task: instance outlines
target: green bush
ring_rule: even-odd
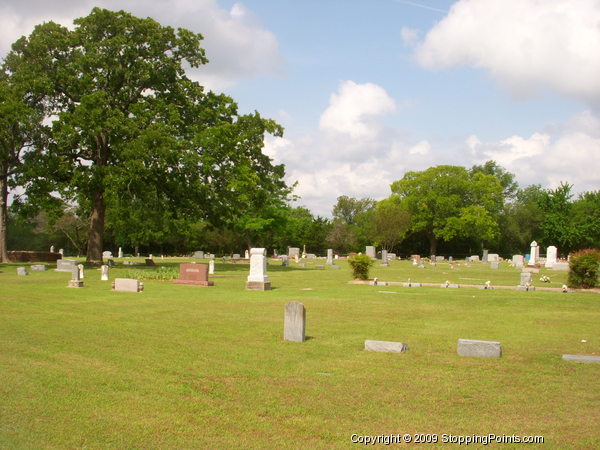
[[[156,280],[167,281],[179,278],[179,267],[160,266],[156,269],[146,269],[130,270],[126,272],[125,277],[128,278],[133,278],[143,280]]]
[[[352,269],[354,278],[362,280],[367,280],[369,277],[369,268],[373,265],[374,261],[367,255],[362,254],[358,254],[349,258],[348,261]]]
[[[600,250],[592,249],[586,249],[571,255],[569,264],[568,285],[572,288],[592,288],[599,285],[600,263]]]

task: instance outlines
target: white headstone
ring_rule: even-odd
[[[123,254],[122,249],[123,248],[119,247],[118,254],[118,258],[123,258]]]
[[[513,255],[512,260],[513,265],[518,269],[522,269],[523,268],[524,260],[524,256],[522,255]]]
[[[530,258],[528,264],[530,266],[536,265],[539,259],[539,247],[537,242],[533,241],[530,245],[531,245],[530,254]]]
[[[481,261],[484,262],[488,262],[489,260],[489,252],[486,248],[485,250],[484,248]]]
[[[327,252],[327,259],[326,264],[331,265],[333,265],[333,251],[332,249],[328,249]]]
[[[120,278],[115,278],[113,285],[113,290],[121,292],[142,292],[144,287],[140,281],[136,279]]]
[[[82,264],[80,264],[76,267],[78,267],[79,275],[79,279],[84,279],[84,265]]]
[[[246,248],[245,253],[245,259],[249,259],[250,255],[249,257],[249,252]]]
[[[55,249],[53,245],[50,247],[50,253],[54,253],[55,251]]]
[[[59,255],[60,253],[63,257],[64,255],[64,251],[61,247],[61,249],[59,249]]]
[[[267,273],[267,262],[266,249],[262,248],[252,248],[249,253],[250,255],[250,273],[247,279],[246,289],[255,290],[270,290],[270,282]]]
[[[28,275],[27,269],[24,267],[17,267],[17,275],[22,276],[24,276]]]
[[[365,254],[370,257],[374,259],[376,258],[376,250],[374,246],[366,246]]]
[[[108,281],[109,279],[109,266],[107,265],[102,265],[101,268],[101,281]]]
[[[493,254],[489,253],[487,256],[487,261],[490,262],[499,262],[499,255],[497,254]]]
[[[214,273],[215,264],[214,260],[211,259],[209,262],[209,275],[213,275]]]
[[[108,251],[104,251],[102,255],[104,259],[105,258],[112,258],[112,252]]]
[[[555,263],[556,265],[557,259],[557,247],[553,246],[549,246],[547,249],[545,267],[550,268],[554,266]]]

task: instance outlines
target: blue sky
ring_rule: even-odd
[[[298,181],[299,203],[315,213],[328,217],[338,195],[380,199],[389,195],[389,185],[409,170],[422,170],[438,164],[474,165],[493,158],[516,175],[520,184],[554,187],[561,181],[571,182],[576,192],[600,189],[600,3],[596,0],[302,0],[250,0],[238,2],[227,0],[182,0],[163,2],[128,0],[58,0],[53,2],[5,0],[0,6],[0,50],[4,55],[13,41],[42,21],[53,20],[67,25],[96,5],[112,9],[125,9],[139,16],[150,16],[164,24],[183,27],[202,33],[210,64],[189,74],[212,89],[233,95],[243,112],[256,111],[281,123],[286,129],[283,139],[266,138],[265,150],[277,163],[285,163],[289,182]]]

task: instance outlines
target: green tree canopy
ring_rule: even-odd
[[[436,254],[438,240],[449,241],[458,237],[477,239],[485,241],[493,240],[499,233],[497,218],[502,208],[502,186],[496,177],[478,172],[471,174],[463,167],[442,165],[419,172],[407,172],[402,179],[394,182],[391,187],[392,193],[398,196],[411,214],[411,230],[415,232],[424,232],[429,239],[431,255]]]
[[[273,166],[270,159],[261,153],[265,133],[281,134],[281,128],[272,121],[262,119],[258,113],[245,116],[237,114],[237,107],[231,98],[204,91],[201,86],[186,77],[184,63],[194,68],[208,62],[200,45],[202,36],[187,30],[166,27],[149,18],[141,19],[123,11],[117,12],[94,8],[89,16],[75,20],[75,28],[71,30],[51,22],[36,27],[31,35],[17,40],[6,59],[6,66],[12,79],[29,82],[29,91],[43,97],[54,118],[51,141],[29,157],[32,167],[44,168],[29,177],[26,187],[32,191],[42,179],[51,184],[51,188],[89,212],[88,263],[99,264],[102,260],[103,241],[106,219],[112,220],[115,234],[132,240],[149,239],[168,231],[163,224],[201,218],[221,224],[232,218],[240,205],[255,205],[268,196],[275,203],[286,197],[288,191],[282,180],[284,172],[282,166]],[[126,217],[134,215],[138,231]]]

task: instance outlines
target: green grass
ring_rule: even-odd
[[[348,284],[351,269],[341,260],[341,270],[312,268],[322,260],[302,268],[272,264],[268,270],[274,290],[265,292],[244,290],[248,264],[221,264],[217,258],[214,288],[175,285],[168,281],[145,280],[145,291],[139,294],[110,292],[109,282],[101,282],[99,269],[86,269],[85,289],[66,289],[70,273],[32,272],[26,277],[16,276],[17,263],[0,267],[0,448],[342,448],[352,446],[350,434],[429,433],[464,435],[543,435],[548,448],[597,448],[600,444],[600,365],[562,362],[562,353],[600,355],[600,294],[584,293],[525,292],[496,290],[385,287]],[[381,280],[469,284],[518,285],[520,272],[505,265],[495,271],[482,264],[463,265],[451,270],[446,263],[420,270],[405,262],[393,262],[389,268],[375,266],[371,274]],[[307,342],[283,342],[283,305],[290,300],[303,302],[307,311]],[[502,341],[502,359],[463,358],[456,355],[457,338]],[[411,349],[405,355],[364,352],[364,339],[406,342]],[[557,288],[566,281],[566,272],[543,271]],[[133,268],[119,265],[109,273],[112,280]],[[155,260],[168,266],[187,260]],[[534,274],[534,285],[545,285]]]

